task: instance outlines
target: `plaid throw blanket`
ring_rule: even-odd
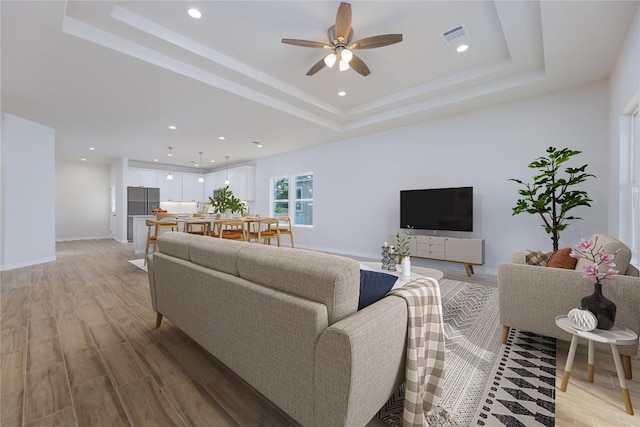
[[[390,291],[388,295],[395,295],[405,299],[409,314],[408,324],[403,427],[448,425],[449,421],[447,411],[437,406],[442,393],[444,378],[445,348],[442,313],[441,295],[438,282],[430,277],[413,281],[400,288]]]

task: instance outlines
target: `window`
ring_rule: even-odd
[[[309,173],[300,175],[273,178],[271,181],[272,189],[271,214],[274,216],[289,216],[294,225],[300,225],[313,226],[313,174]],[[294,186],[293,191],[289,191],[291,182]]]

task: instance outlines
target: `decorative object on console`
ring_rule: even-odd
[[[390,253],[389,251],[390,249],[386,241],[383,245],[382,248],[382,258],[381,263],[382,263],[381,267],[384,271],[389,269],[390,257],[389,258]]]
[[[594,286],[594,293],[583,298],[581,302],[582,307],[592,312],[597,317],[597,328],[607,330],[611,329],[614,325],[616,313],[616,305],[602,294],[602,285],[601,280],[605,279],[610,275],[614,275],[620,272],[614,269],[615,265],[614,260],[615,256],[621,249],[616,250],[613,254],[605,253],[602,246],[597,247],[598,235],[588,240],[582,239],[571,252],[570,256],[575,259],[585,259],[590,262],[582,268],[584,273],[583,277],[596,279]],[[602,272],[600,266],[604,267]]]
[[[590,331],[597,328],[598,321],[594,314],[590,310],[582,308],[575,308],[570,310],[567,316],[570,323],[575,329],[582,331]]]
[[[407,234],[396,233],[396,245],[394,251],[394,253],[401,257],[402,275],[404,277],[411,277],[410,250],[410,239]]]
[[[577,168],[568,167],[563,171],[569,176],[565,178],[558,176],[561,165],[574,156],[582,152],[566,148],[558,150],[554,147],[548,147],[546,157],[540,157],[531,162],[528,167],[539,171],[534,178],[533,184],[525,183],[518,179],[508,179],[526,187],[518,191],[519,195],[523,196],[512,210],[512,216],[522,213],[539,214],[544,222],[545,231],[551,235],[554,251],[558,250],[558,245],[560,234],[568,225],[565,221],[582,219],[578,217],[566,216],[568,211],[579,206],[590,206],[591,200],[585,191],[572,189],[576,185],[586,181],[588,177],[595,177],[594,175],[585,173],[587,164]]]
[[[396,255],[394,246],[391,246],[389,252],[389,260],[387,269],[390,271],[397,271],[396,266]]]

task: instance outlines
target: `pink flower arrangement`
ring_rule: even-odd
[[[619,249],[613,254],[608,254],[601,251],[602,247],[596,248],[598,237],[594,235],[594,238],[589,240],[581,239],[579,243],[574,247],[577,249],[572,249],[570,256],[573,258],[578,259],[582,258],[592,262],[591,264],[583,266],[584,278],[595,278],[598,284],[608,276],[618,274],[619,271],[614,269],[616,265],[613,261],[615,256],[619,251]],[[600,272],[600,266],[603,264],[609,267],[605,273]]]

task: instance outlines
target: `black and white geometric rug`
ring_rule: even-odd
[[[474,426],[493,426],[526,427],[539,426],[553,427],[555,422],[556,339],[511,329],[507,343],[503,347],[475,417]]]
[[[482,426],[530,426],[553,425],[555,398],[555,340],[512,330],[507,346],[501,344],[502,327],[499,322],[497,285],[476,284],[453,280],[444,279],[439,282],[442,297],[445,338],[445,377],[443,393],[440,405],[450,412],[450,425],[457,427]],[[401,387],[379,412],[377,418],[387,425],[400,426],[404,391]],[[544,410],[533,410],[539,404]],[[536,415],[542,422],[535,421]],[[544,423],[550,419],[552,424]]]

